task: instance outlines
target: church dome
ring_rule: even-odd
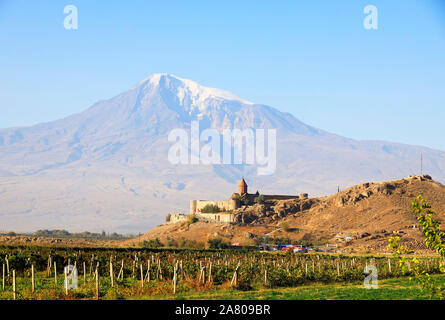
[[[247,194],[248,187],[246,182],[245,181],[243,177],[238,186],[238,192],[240,195]]]

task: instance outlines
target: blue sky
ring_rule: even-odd
[[[194,80],[204,85],[228,90],[250,101],[269,105],[290,113],[310,125],[351,138],[385,140],[427,146],[445,151],[445,6],[441,0],[368,1],[354,0],[272,1],[228,0],[148,1],[0,0],[0,127],[22,126],[58,119],[84,110],[100,99],[107,99],[128,89],[151,74],[165,72]],[[64,7],[71,4],[76,5],[79,13],[79,30],[71,31],[63,29]],[[378,30],[367,30],[363,28],[364,8],[368,3],[378,7]]]

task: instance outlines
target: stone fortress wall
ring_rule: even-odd
[[[191,200],[190,203],[190,214],[197,214],[201,213],[201,210],[207,205],[212,205],[217,206],[221,209],[225,211],[230,211],[239,208],[239,203],[240,202],[235,199],[232,199],[228,200],[215,201],[201,200]]]
[[[298,195],[263,195],[264,200],[284,200],[301,199],[305,199],[309,196],[306,194],[302,194]]]
[[[211,213],[201,214],[199,213],[194,215],[200,220],[208,220],[212,222],[229,223],[235,222],[235,219],[233,214],[227,213]]]
[[[235,216],[229,211],[235,210],[241,207],[240,197],[247,197],[247,199],[253,200],[258,194],[249,194],[246,183],[243,178],[238,186],[238,193],[233,194],[229,200],[219,200],[215,201],[209,200],[190,200],[190,215],[193,215],[200,220],[207,221],[225,223],[231,223],[235,222]],[[303,193],[298,195],[262,195],[264,200],[280,200],[303,199],[307,199],[309,194]],[[169,223],[173,223],[177,222],[186,221],[188,217],[187,215],[179,214],[171,214]],[[208,205],[218,206],[223,211],[218,213],[202,213],[202,209]]]
[[[171,214],[170,215],[170,220],[166,223],[175,223],[185,221],[187,221],[188,217],[188,215],[173,213]]]

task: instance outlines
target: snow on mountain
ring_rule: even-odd
[[[212,99],[221,100],[236,101],[248,105],[253,105],[253,103],[243,99],[230,92],[214,88],[205,87],[191,80],[183,79],[173,75],[162,73],[158,74],[155,74],[142,81],[138,85],[139,87],[143,87],[144,90],[152,90],[160,87],[165,88],[176,94],[179,103],[185,106],[188,106],[188,110],[190,114],[196,109],[203,113],[208,108],[212,101]]]

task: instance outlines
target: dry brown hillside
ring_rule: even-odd
[[[254,244],[256,238],[265,236],[270,237],[287,237],[296,242],[300,241],[311,242],[315,244],[338,244],[338,250],[346,252],[387,252],[388,238],[396,234],[401,236],[411,249],[418,251],[425,251],[423,240],[416,218],[411,210],[411,201],[420,194],[426,198],[438,214],[438,218],[443,221],[445,217],[445,186],[432,180],[430,176],[422,175],[394,181],[374,183],[370,182],[352,187],[330,196],[318,198],[273,201],[242,208],[234,212],[240,224],[232,225],[203,222],[196,222],[189,226],[185,223],[167,224],[158,226],[139,238],[125,242],[126,245],[138,245],[144,240],[159,238],[163,242],[173,239],[179,240],[183,238],[205,243],[210,239],[219,238],[229,242],[240,242],[245,245]]]

